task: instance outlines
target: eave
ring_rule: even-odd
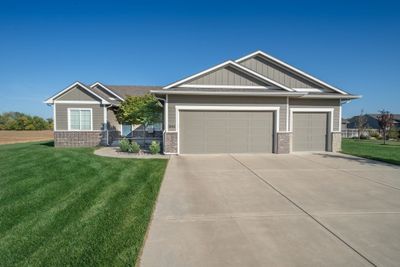
[[[244,91],[236,92],[220,92],[216,91],[212,92],[208,91],[179,91],[159,90],[154,90],[149,92],[158,95],[212,95],[233,96],[263,96],[280,97],[284,96],[285,97],[289,96],[294,97],[298,97],[306,95],[304,94],[306,93],[290,92],[242,92]]]

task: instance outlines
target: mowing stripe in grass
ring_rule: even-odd
[[[91,149],[58,149],[37,144],[19,144],[0,147],[0,184],[5,185],[0,187],[0,215],[2,219],[0,225],[0,262],[7,266],[25,265],[36,266],[40,265],[63,266],[119,265],[130,266],[134,265],[144,237],[166,165],[166,160],[141,160],[105,158],[94,156]]]

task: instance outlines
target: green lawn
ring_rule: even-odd
[[[142,160],[105,158],[93,155],[93,148],[54,148],[51,143],[28,143],[28,144],[0,145],[0,266],[99,266],[134,266],[140,251],[165,169],[167,161],[160,159]]]
[[[400,165],[400,142],[390,141],[385,145],[382,145],[383,141],[379,140],[361,140],[347,139],[343,139],[342,144],[342,152],[348,154],[357,156],[386,162],[398,165]]]

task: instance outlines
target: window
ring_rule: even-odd
[[[162,131],[162,123],[156,123],[152,125],[155,132],[156,131]]]
[[[132,131],[132,125],[130,124],[122,124],[121,129],[121,135],[124,137],[129,137],[131,135]]]
[[[92,109],[74,108],[69,108],[68,111],[69,118],[68,121],[68,129],[72,131],[91,131],[92,129]]]

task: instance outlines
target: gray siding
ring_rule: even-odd
[[[253,86],[263,86],[268,85],[253,78],[231,67],[226,67],[224,68],[218,69],[212,72],[202,76],[188,83],[188,84],[203,85],[230,85]]]
[[[172,131],[176,130],[176,114],[175,109],[176,105],[227,105],[250,106],[261,106],[280,107],[280,114],[279,123],[280,131],[286,131],[286,114],[287,110],[286,105],[286,97],[249,97],[227,96],[196,96],[174,95],[169,95],[168,98],[168,130]]]
[[[255,58],[250,58],[240,63],[242,65],[269,78],[286,86],[292,88],[323,88],[328,92],[332,92],[332,90],[325,87],[317,83],[313,82],[306,78],[296,74],[280,66],[275,63],[271,62],[259,57],[253,57]]]
[[[113,110],[108,108],[107,113],[108,129],[111,130],[115,130],[120,131],[120,125],[117,119]]]
[[[98,104],[63,104],[57,103],[56,105],[55,103],[56,113],[56,129],[57,131],[68,130],[68,108],[92,108],[93,126],[93,130],[95,131],[99,131],[103,129],[104,119],[104,110],[102,105]]]
[[[333,116],[333,130],[335,131],[339,131],[340,111],[340,100],[336,99],[302,99],[292,98],[294,99],[289,99],[289,107],[292,108],[332,108],[334,109]]]
[[[54,100],[71,101],[99,101],[99,99],[94,96],[86,91],[86,90],[81,88],[78,86],[75,87],[69,90]]]

